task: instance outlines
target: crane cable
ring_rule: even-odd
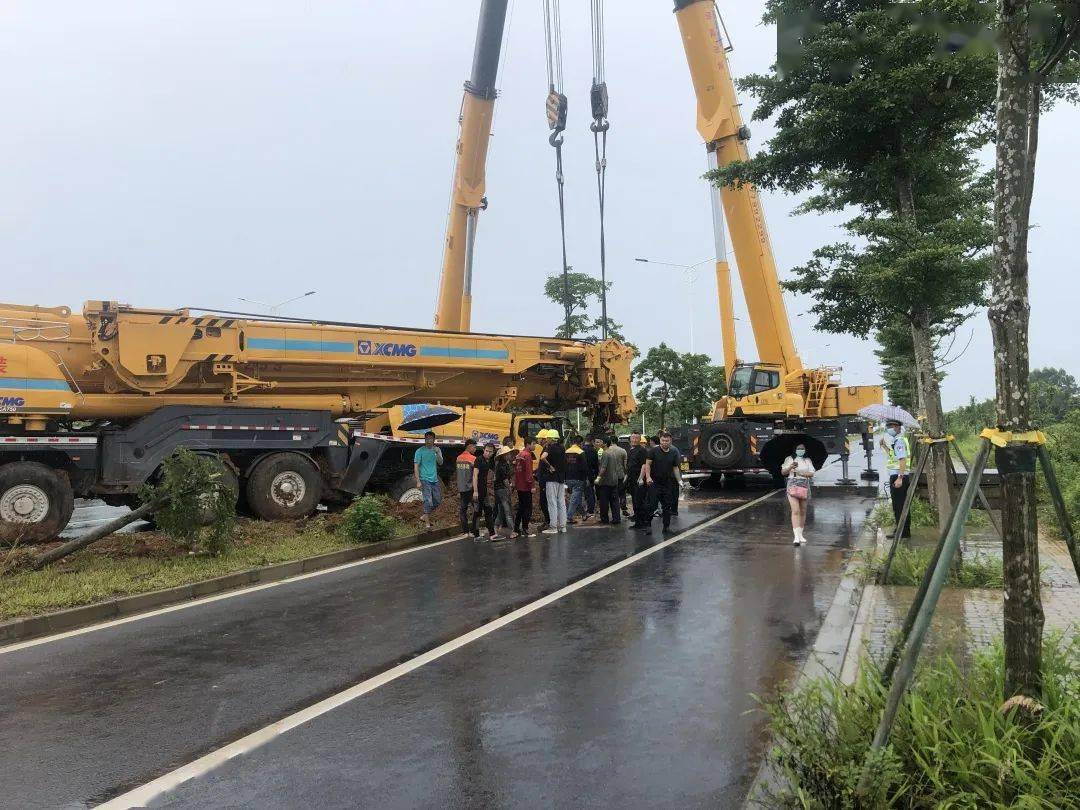
[[[607,135],[610,125],[608,118],[608,91],[604,74],[605,48],[604,25],[604,0],[591,0],[591,17],[593,80],[590,95],[593,120],[589,127],[594,137],[594,147],[599,207],[600,262],[601,277],[602,339],[608,339],[607,293],[606,270],[605,210],[606,174],[607,162],[606,157]]]
[[[563,62],[560,0],[542,0],[545,20],[545,49],[549,90],[546,102],[546,114],[550,131],[549,144],[555,149],[556,161],[556,179],[558,194],[562,251],[565,325],[566,337],[571,339],[571,306],[568,262],[567,258],[564,180],[562,155],[563,133],[566,128],[568,105],[563,89]]]

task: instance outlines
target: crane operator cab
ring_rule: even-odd
[[[785,395],[786,387],[782,366],[762,363],[737,364],[729,378],[727,395],[717,402],[714,411],[714,418],[766,416],[777,414],[783,415],[787,413],[789,404]],[[721,415],[715,411],[723,411]]]

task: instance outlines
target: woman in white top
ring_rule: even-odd
[[[789,490],[787,497],[791,511],[791,518],[794,536],[793,545],[800,545],[805,543],[803,531],[805,525],[808,497],[804,499],[798,498],[791,494],[790,489],[793,479],[800,478],[806,479],[807,485],[807,495],[809,495],[809,483],[816,471],[812,462],[806,455],[806,448],[804,444],[800,444],[795,447],[793,456],[788,456],[783,463],[781,473],[788,477]]]

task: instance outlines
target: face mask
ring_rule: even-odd
[[[800,447],[801,448],[796,448],[795,453],[798,458],[801,458],[805,456],[805,449]]]
[[[897,436],[897,431],[893,428],[887,428],[885,432],[889,437],[894,438]]]

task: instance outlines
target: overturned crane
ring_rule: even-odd
[[[66,307],[48,308],[0,303],[0,532],[32,539],[53,536],[71,516],[74,496],[93,496],[128,505],[168,455],[183,446],[220,458],[226,478],[258,517],[287,518],[309,515],[321,500],[344,500],[362,491],[371,474],[375,456],[358,445],[352,429],[378,408],[413,403],[440,403],[506,410],[511,404],[549,410],[584,407],[600,422],[622,422],[635,408],[628,377],[633,350],[612,340],[596,344],[550,338],[456,333],[179,310],[141,309],[106,301],[91,301],[78,315]]]

